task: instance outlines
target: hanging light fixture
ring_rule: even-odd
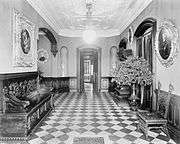
[[[82,36],[84,41],[89,44],[93,43],[96,39],[97,38],[96,33],[96,31],[92,29],[91,22],[92,14],[92,10],[94,2],[94,0],[88,0],[84,1],[86,2],[86,10],[87,8],[86,17],[87,17],[86,28],[83,32]]]
[[[86,43],[90,44],[94,42],[95,41],[97,37],[96,36],[96,32],[94,30],[88,29],[84,31],[83,32],[83,39]]]

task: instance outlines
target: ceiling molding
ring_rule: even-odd
[[[72,30],[66,29],[61,29],[59,33],[59,35],[67,37],[82,37],[83,30],[73,30],[73,33]],[[105,30],[107,31],[101,30],[96,30],[97,37],[110,37],[115,36],[120,34],[118,29],[112,29],[108,30]]]
[[[121,33],[135,20],[141,13],[144,9],[148,7],[148,5],[154,0],[145,0],[147,1],[143,1],[143,2],[140,6],[139,8],[139,5],[136,9],[135,11],[134,9],[134,13],[133,11],[131,17],[130,15],[131,19],[125,19],[128,20],[124,22],[124,26],[123,24],[122,26],[119,30],[120,34]]]
[[[72,2],[78,6],[76,7],[77,8],[72,7],[72,4],[66,4],[71,1],[69,0],[63,0],[59,6],[59,0],[54,0],[50,3],[43,0],[26,0],[42,17],[54,30],[56,33],[62,36],[71,37],[81,37],[82,33],[85,28],[87,18],[83,15],[87,12],[82,10],[84,7],[83,3],[84,1],[82,0],[77,0]],[[121,34],[135,19],[152,1],[153,0],[134,0],[128,1],[124,0],[118,1],[120,0],[115,0],[112,2],[116,3],[118,2],[122,3],[118,9],[114,9],[114,12],[112,7],[113,5],[108,6],[108,1],[105,1],[105,7],[103,7],[103,5],[102,1],[98,1],[97,10],[95,10],[95,13],[92,18],[94,19],[93,24],[97,33],[98,37],[109,37]],[[105,12],[101,13],[98,9],[98,8],[105,8],[102,10],[106,11],[106,7],[112,10],[110,11]],[[122,7],[123,4],[126,7]],[[74,9],[74,13],[72,12]],[[101,6],[100,4],[102,4],[102,7]],[[79,8],[78,10],[77,7]]]
[[[55,19],[50,15],[49,15],[47,11],[44,7],[40,0],[26,0],[38,13],[51,27],[57,34],[59,30],[59,26]]]

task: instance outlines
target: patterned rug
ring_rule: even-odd
[[[104,138],[102,137],[75,137],[73,140],[73,144],[104,144]]]

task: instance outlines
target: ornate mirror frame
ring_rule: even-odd
[[[156,36],[155,49],[155,51],[157,56],[162,65],[166,67],[166,68],[171,66],[174,62],[179,50],[178,43],[178,31],[174,24],[169,20],[165,20],[161,22],[160,23]]]

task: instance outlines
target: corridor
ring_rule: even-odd
[[[85,138],[100,138],[97,140],[92,140],[84,141],[84,144],[131,144],[164,144],[168,143],[169,144],[174,143],[172,140],[167,138],[162,132],[158,131],[154,131],[149,132],[149,136],[150,142],[146,141],[144,137],[143,133],[136,128],[137,121],[135,112],[131,111],[128,105],[123,103],[118,106],[113,100],[109,93],[105,93],[93,94],[89,92],[81,94],[73,92],[74,93],[64,93],[56,100],[55,104],[55,108],[52,112],[41,125],[41,126],[37,128],[35,132],[31,137],[31,139],[27,142],[31,144],[83,144],[82,139]]]

